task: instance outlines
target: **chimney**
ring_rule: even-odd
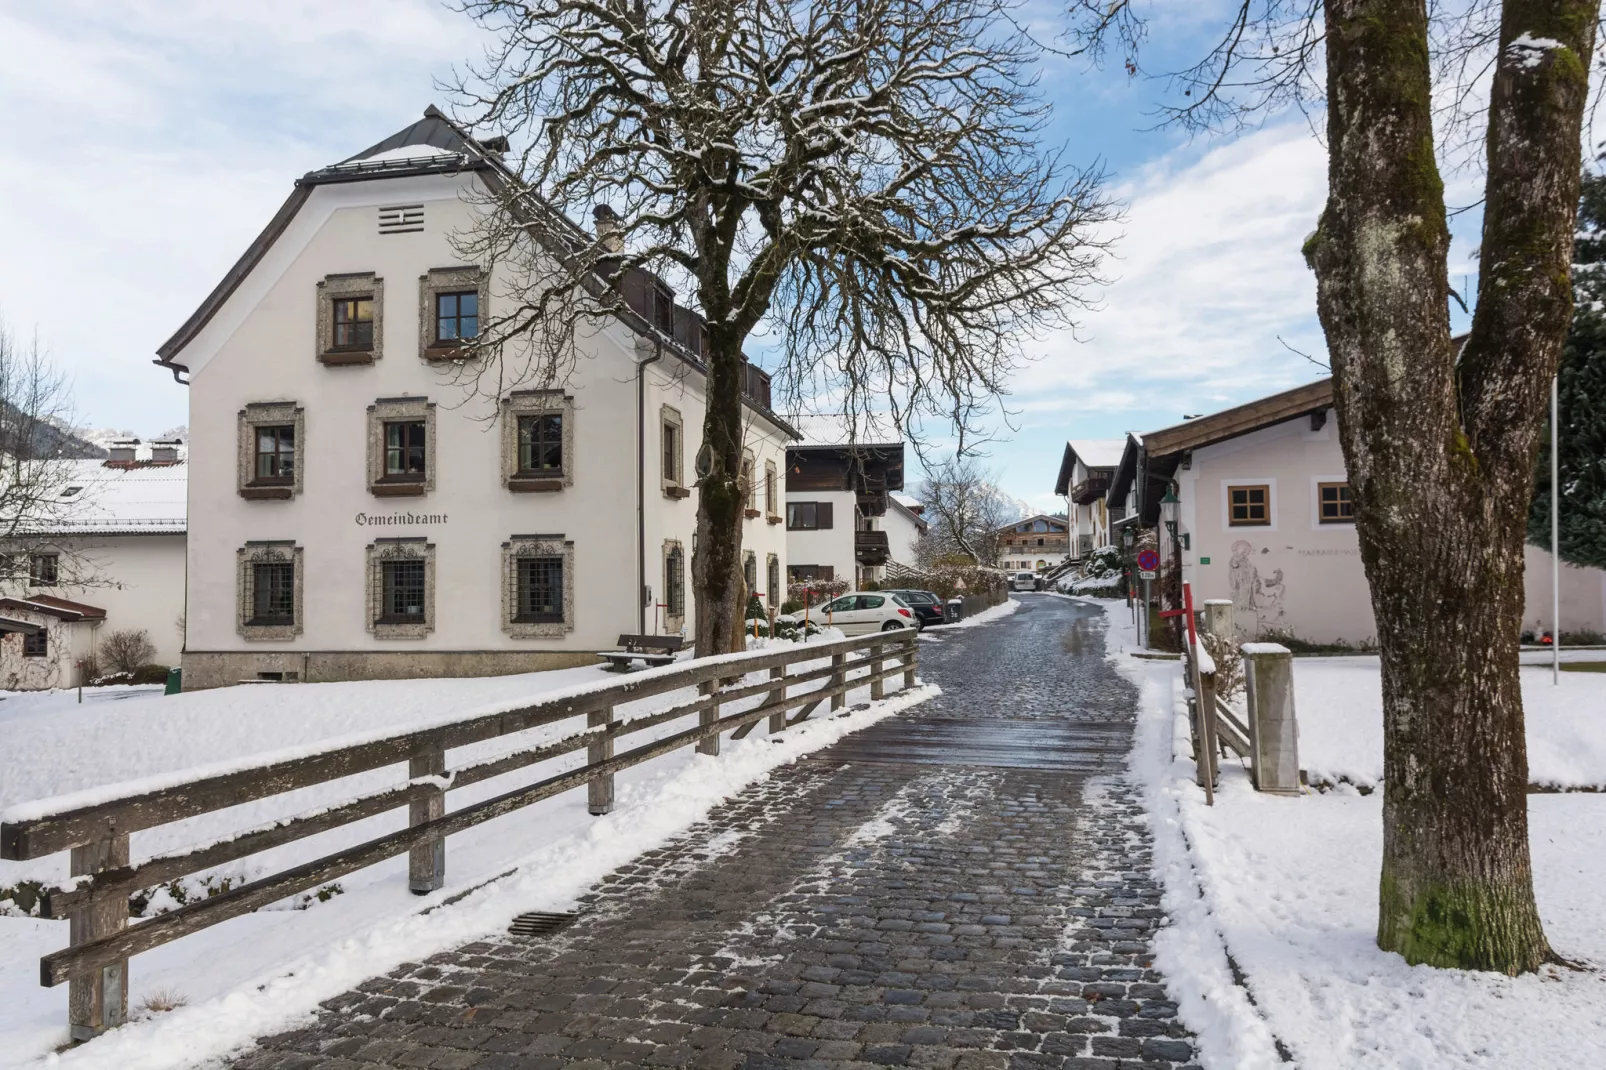
[[[136,439],[120,440],[111,443],[108,449],[108,458],[104,465],[108,466],[120,466],[135,464],[137,448],[140,444],[140,440]]]
[[[173,465],[179,462],[178,448],[183,443],[178,438],[169,440],[158,440],[152,443],[151,460],[152,465]]]
[[[623,229],[620,217],[609,205],[602,204],[594,207],[593,212],[597,240],[605,252],[612,254],[622,253],[624,249]]]

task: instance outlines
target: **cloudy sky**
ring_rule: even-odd
[[[479,49],[476,29],[464,18],[433,0],[275,0],[270,4],[219,4],[197,0],[52,1],[0,0],[0,39],[8,43],[0,87],[11,120],[0,153],[0,318],[17,334],[37,334],[74,379],[80,424],[154,434],[188,421],[186,390],[151,363],[156,347],[178,327],[260,230],[302,173],[356,152],[415,119],[429,102],[445,102],[435,83]],[[1324,150],[1300,116],[1276,116],[1238,137],[1205,139],[1149,129],[1163,83],[1069,63],[1045,64],[1043,84],[1056,112],[1044,139],[1080,164],[1102,163],[1126,212],[1096,308],[1081,316],[1078,331],[1030,340],[1031,366],[1017,378],[988,460],[1007,491],[1039,508],[1053,507],[1052,487],[1064,441],[1152,429],[1316,378],[1323,372],[1282,344],[1323,359],[1312,278],[1298,254],[1326,196]],[[1153,1],[1166,51],[1147,56],[1156,69],[1206,48],[1221,0]],[[1466,272],[1479,220],[1472,212],[1457,218],[1452,273]]]

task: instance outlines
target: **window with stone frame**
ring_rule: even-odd
[[[684,459],[685,445],[684,426],[680,411],[665,404],[660,412],[661,444],[661,487],[666,497],[675,498],[685,498],[691,494],[684,481]]]
[[[662,597],[667,630],[673,631],[681,628],[686,612],[686,566],[684,550],[679,540],[666,540],[664,544]]]
[[[766,459],[764,488],[765,498],[765,514],[768,524],[778,524],[782,519],[779,514],[778,495],[778,479],[776,466],[773,461]]]
[[[30,554],[30,585],[35,587],[56,586],[59,582],[59,554],[52,552],[42,552]]]
[[[301,492],[305,445],[304,410],[294,402],[250,403],[237,412],[238,455],[237,490],[241,497],[253,500],[288,499]]]
[[[244,639],[287,640],[301,634],[304,618],[302,549],[291,541],[247,542],[237,553],[237,631]]]
[[[420,277],[419,356],[425,360],[461,360],[471,355],[470,344],[480,338],[485,328],[489,305],[489,275],[474,265],[432,269]]]
[[[370,492],[376,496],[386,497],[423,495],[435,489],[436,406],[426,398],[420,397],[380,398],[368,408],[368,479]]]
[[[744,555],[743,572],[748,597],[756,596],[759,590],[758,586],[757,563],[756,554],[752,551],[746,551]]]
[[[423,639],[434,630],[435,579],[435,546],[423,536],[377,539],[366,547],[366,564],[368,579],[367,630],[379,639]]]
[[[781,570],[778,556],[770,553],[767,557],[767,601],[772,608],[777,608],[782,604]]]
[[[750,451],[744,450],[740,464],[740,485],[745,504],[745,516],[749,519],[757,518],[760,514],[757,508],[757,492],[754,456]]]
[[[371,272],[328,275],[317,284],[317,359],[328,365],[369,364],[383,356],[383,280]]]
[[[514,391],[502,401],[502,461],[504,486],[515,493],[560,491],[574,482],[574,407],[573,398],[557,390]]]
[[[575,614],[573,542],[560,535],[516,535],[503,544],[502,623],[504,632],[513,638],[559,638],[574,630]]]

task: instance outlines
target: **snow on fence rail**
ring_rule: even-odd
[[[41,985],[69,984],[69,1022],[74,1039],[87,1039],[126,1020],[127,958],[405,852],[409,855],[409,888],[420,895],[444,884],[445,837],[585,784],[592,814],[612,811],[614,774],[687,745],[717,756],[722,732],[742,739],[766,717],[771,735],[805,719],[828,699],[832,710],[843,707],[849,690],[869,685],[872,699],[882,699],[885,679],[902,674],[904,688],[914,687],[917,648],[913,629],[715,657],[646,672],[603,686],[545,697],[528,706],[261,760],[224,770],[207,769],[16,806],[0,817],[0,858],[22,861],[71,850],[72,880],[41,894],[42,916],[71,918],[70,946],[40,959]],[[130,863],[129,834],[406,761],[409,779],[401,785],[253,829],[192,849]],[[128,927],[130,893],[405,806],[409,807],[409,827],[330,853]],[[583,749],[588,764],[447,813],[445,793]],[[585,731],[449,771],[447,750],[584,716]],[[614,720],[616,705],[695,685],[699,698],[627,720]],[[696,714],[698,724],[616,755],[614,740]],[[727,714],[723,708],[755,698],[758,703]],[[768,670],[768,679],[745,684],[747,674]],[[817,682],[822,685],[792,694],[791,688]]]

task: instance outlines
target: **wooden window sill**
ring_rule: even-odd
[[[425,482],[419,481],[378,482],[371,485],[370,490],[371,494],[381,497],[422,496],[425,492]]]
[[[749,508],[744,510],[744,516],[748,519],[757,519],[762,513],[758,510]]]
[[[514,624],[555,624],[560,625],[565,623],[562,617],[546,616],[533,617],[529,616],[515,616],[510,622]]]
[[[239,488],[239,495],[248,500],[286,500],[293,497],[293,485],[247,485]]]
[[[685,487],[676,485],[663,487],[663,492],[666,497],[672,499],[687,499],[690,495],[690,489]]]
[[[329,350],[319,356],[320,363],[330,366],[372,365],[375,360],[372,350]]]
[[[784,517],[777,515],[769,515],[766,519],[767,523],[772,525],[783,523]]]
[[[295,623],[293,619],[271,620],[252,619],[245,622],[245,627],[250,628],[278,628],[294,626]]]
[[[381,617],[373,623],[378,627],[423,625],[428,623],[423,615],[408,617]]]
[[[427,361],[460,361],[470,359],[471,354],[458,346],[428,346],[423,351],[423,359]]]
[[[562,477],[512,477],[507,482],[507,486],[510,492],[517,493],[545,493],[562,491],[564,484]],[[531,622],[517,621],[514,623],[529,623]]]

